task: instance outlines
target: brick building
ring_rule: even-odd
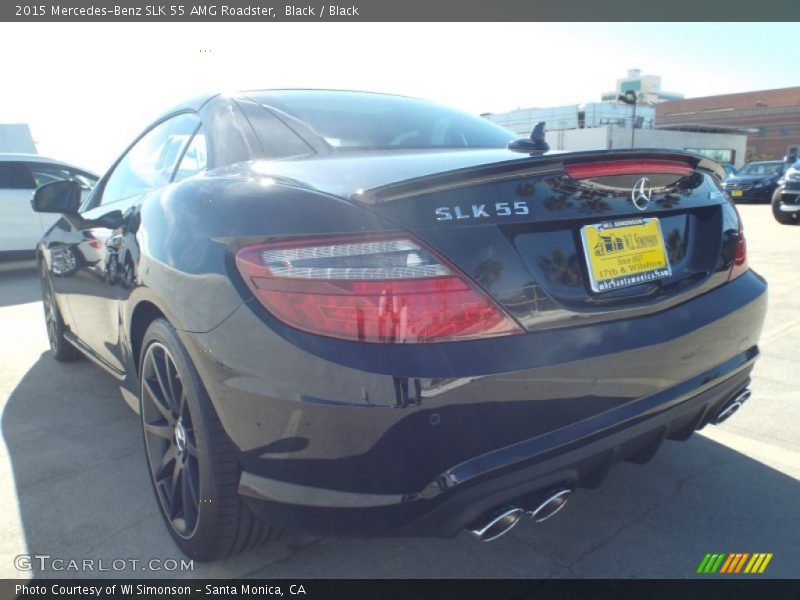
[[[780,159],[785,155],[800,150],[800,87],[757,91],[677,100],[656,104],[656,126],[695,126],[710,125],[731,127],[748,130],[747,145],[747,159]]]

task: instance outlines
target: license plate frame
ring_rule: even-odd
[[[660,221],[657,217],[619,219],[582,226],[580,233],[583,245],[584,258],[592,291],[596,293],[608,292],[622,288],[658,280],[671,276],[672,271]]]

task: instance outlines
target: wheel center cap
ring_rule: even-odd
[[[174,433],[176,446],[179,453],[183,453],[185,451],[187,443],[187,435],[186,430],[181,420],[178,420],[175,426]]]

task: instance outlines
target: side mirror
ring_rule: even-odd
[[[60,180],[43,185],[36,189],[31,203],[34,211],[46,213],[59,213],[67,215],[73,215],[78,213],[82,200],[82,190],[81,186],[77,181],[67,180]]]
[[[114,210],[103,215],[96,220],[95,223],[107,229],[117,229],[123,224],[123,213],[119,210]]]

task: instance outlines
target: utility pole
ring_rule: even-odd
[[[618,95],[618,100],[628,105],[632,105],[633,107],[632,127],[631,138],[631,148],[634,148],[635,134],[636,118],[637,96],[636,92],[632,90],[628,90],[623,94]]]

